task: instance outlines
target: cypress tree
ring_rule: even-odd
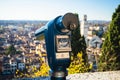
[[[99,64],[98,67],[100,71],[113,70],[120,70],[120,4],[117,9],[115,11],[112,16],[112,20],[109,27],[107,34],[106,32],[105,40],[102,47],[102,55],[99,60]]]
[[[72,52],[74,57],[78,55],[76,54],[81,51],[80,42],[81,35],[80,34],[80,27],[79,26],[81,25],[78,25],[76,29],[70,33],[72,34],[71,41]],[[76,16],[78,16],[77,13]]]
[[[85,63],[87,60],[86,47],[85,39],[83,35],[82,37],[80,34],[80,23],[77,28],[73,31],[71,33],[72,35],[71,40],[72,38],[71,43],[72,47],[72,51],[74,58],[78,56],[76,55],[80,52],[84,53],[83,54],[83,55],[82,57]],[[78,17],[78,14],[75,15]]]

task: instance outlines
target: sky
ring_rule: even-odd
[[[49,20],[53,19],[58,16],[61,15],[63,15],[69,12],[74,13],[80,14],[79,15],[79,19],[82,20],[84,14],[85,15],[86,13],[88,20],[111,20],[112,15],[113,13],[120,3],[120,0],[0,0],[0,20]]]

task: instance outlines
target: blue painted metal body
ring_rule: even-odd
[[[62,67],[67,68],[69,66],[70,62],[70,58],[64,59],[58,59],[60,60],[56,59],[56,46],[54,45],[56,45],[55,41],[56,43],[55,39],[56,35],[64,35],[69,34],[69,32],[67,33],[60,32],[61,29],[64,28],[63,24],[61,23],[58,24],[61,26],[57,26],[55,23],[58,21],[56,20],[62,21],[58,19],[62,17],[57,17],[57,18],[49,23],[48,24],[48,31],[47,29],[45,36],[46,34],[46,44],[49,44],[45,47],[47,48],[47,54],[48,52],[47,56],[48,54],[48,59],[49,65],[51,68],[51,69],[55,68],[54,69],[58,67],[59,66],[64,66]]]
[[[46,26],[44,26],[39,29],[35,32],[36,36],[40,36],[39,35],[44,33],[45,37],[46,46],[47,52],[47,56],[49,65],[52,70],[58,67],[59,66],[64,66],[64,68],[67,68],[69,66],[70,62],[70,58],[62,59],[57,60],[56,57],[56,45],[55,41],[56,43],[55,39],[56,35],[66,35],[66,34],[70,36],[70,32],[64,32],[64,33],[60,31],[60,30],[65,28],[62,23],[61,20],[62,22],[61,18],[62,20],[62,16],[60,16],[58,17],[46,24]]]

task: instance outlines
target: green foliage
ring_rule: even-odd
[[[110,24],[108,31],[105,35],[105,40],[102,47],[102,54],[99,60],[98,70],[99,69],[101,71],[116,70],[120,70],[120,6],[119,4],[118,8],[117,8],[115,13],[113,14],[111,23]]]
[[[23,52],[19,50],[15,52],[17,53],[15,54],[21,54]]]
[[[116,18],[118,12],[119,14],[120,10],[120,5],[118,5],[118,7],[115,11],[112,16],[112,20],[114,20],[114,18]]]
[[[15,47],[13,46],[15,45],[10,45],[6,50],[5,54],[7,55],[11,55],[20,54],[23,52],[21,51],[17,51]]]
[[[49,76],[49,70],[50,70],[49,66],[45,63],[43,63],[43,61],[39,61],[42,62],[40,67],[38,70],[35,66],[26,66],[26,70],[22,71],[18,70],[16,72],[16,76],[14,77],[19,78],[32,78],[39,77],[43,76],[41,77]],[[38,59],[41,60],[43,59]]]
[[[106,57],[103,57],[99,58],[102,60],[99,61],[98,68],[99,71],[108,71],[117,70],[119,68],[119,64],[113,61],[117,61],[116,60],[117,57],[114,55],[109,55],[109,52],[104,55]],[[103,60],[104,60],[104,61],[103,62]]]
[[[97,32],[99,31],[93,30],[92,33],[92,35],[97,35]]]
[[[80,41],[81,45],[81,50],[83,57],[82,55],[83,61],[87,64],[88,63],[88,59],[86,51],[86,46],[85,37],[83,35],[81,38],[81,43]]]
[[[80,23],[77,28],[73,31],[71,32],[72,36],[71,39],[71,43],[72,51],[74,58],[77,56],[78,52],[81,52],[82,50],[83,54],[83,59],[86,63],[87,62],[87,58],[85,57],[87,57],[86,50],[86,44],[84,36],[81,36],[80,33]],[[78,16],[78,14],[75,15]]]
[[[81,37],[80,32],[80,25],[78,25],[76,29],[72,31],[71,35],[72,33],[71,40],[72,52],[73,54],[74,52],[73,56],[77,56],[77,53],[81,51],[80,40]],[[76,16],[78,16],[77,13]]]
[[[5,32],[2,30],[0,30],[0,34],[3,34]]]
[[[40,68],[40,70],[35,73],[35,75],[42,76],[42,77],[49,76],[49,70],[50,70],[49,66],[45,63],[44,62]]]
[[[76,58],[72,61],[68,69],[68,73],[70,74],[81,73],[88,72],[91,68],[92,70],[92,66],[91,66],[87,64],[86,65],[82,58],[83,57],[82,52],[80,53],[78,53]]]
[[[14,46],[15,45],[10,45],[7,49],[5,54],[7,55],[11,54],[9,55],[13,55],[16,54],[16,50]]]

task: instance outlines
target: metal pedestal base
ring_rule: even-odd
[[[53,72],[52,72],[51,76],[51,80],[66,80],[66,78],[67,74],[68,76],[67,71],[55,71]]]

